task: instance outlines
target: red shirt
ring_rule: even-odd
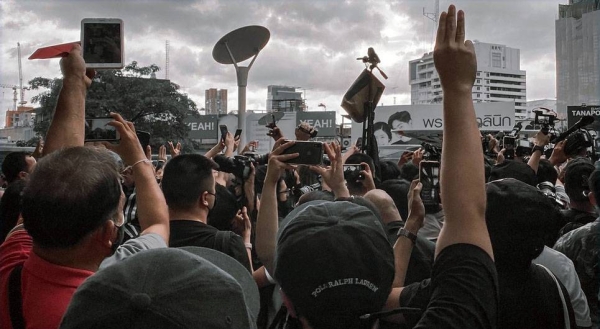
[[[25,230],[21,230],[12,234],[0,247],[0,328],[12,329],[9,313],[8,302],[8,278],[13,268],[19,264],[23,264],[21,293],[23,301],[23,310],[26,328],[40,328],[49,329],[58,328],[63,315],[76,289],[88,277],[95,272],[61,266],[47,262],[32,252],[32,240]]]

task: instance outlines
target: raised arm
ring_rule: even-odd
[[[444,226],[440,233],[436,248],[436,256],[446,247],[453,244],[464,243],[472,244],[480,247],[493,257],[492,248],[485,221],[486,194],[485,190],[483,156],[481,149],[480,137],[471,94],[477,68],[477,63],[474,47],[471,41],[465,41],[465,18],[463,10],[456,13],[456,9],[452,4],[447,12],[441,13],[437,34],[434,56],[434,63],[440,78],[443,91],[443,110],[444,130],[441,175],[441,198],[444,206],[445,218]],[[466,158],[463,154],[470,154]]]
[[[287,169],[292,169],[292,166],[282,161],[297,157],[298,153],[281,155],[283,151],[294,144],[294,141],[285,142],[282,138],[275,143],[275,148],[269,158],[266,176],[264,182],[261,198],[261,203],[256,224],[256,234],[255,245],[257,255],[269,273],[274,273],[273,264],[276,249],[278,225],[278,212],[277,203],[278,183],[280,175]]]
[[[124,162],[132,167],[134,177],[136,186],[137,200],[136,206],[140,225],[142,230],[141,234],[155,233],[161,236],[168,246],[169,236],[169,218],[167,205],[163,194],[155,178],[153,166],[151,161],[147,159],[137,137],[133,123],[125,120],[118,114],[110,113],[114,120],[109,124],[115,127],[120,134],[121,138],[120,143],[116,144],[105,143],[106,147],[120,155]]]
[[[61,59],[60,65],[63,76],[63,85],[59,95],[53,117],[46,136],[45,144],[43,150],[43,155],[47,155],[57,150],[68,147],[80,146],[84,146],[85,128],[85,100],[87,92],[87,88],[91,85],[91,78],[94,74],[94,70],[88,70],[86,76],[86,66],[81,54],[81,46],[76,43],[68,56]]]
[[[549,143],[550,136],[548,134],[544,134],[541,130],[535,135],[534,142],[534,147],[531,154],[528,164],[534,171],[537,175],[540,160],[543,153],[544,146]]]

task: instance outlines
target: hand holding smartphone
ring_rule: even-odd
[[[427,207],[432,207],[439,206],[439,183],[440,163],[436,161],[421,161],[419,164],[419,180],[422,184],[421,197],[423,204]]]
[[[295,144],[291,146],[284,150],[282,154],[290,154],[297,153],[300,155],[297,157],[283,162],[294,164],[313,165],[318,165],[322,164],[324,151],[322,142],[300,141],[295,141]]]
[[[88,68],[105,69],[119,69],[124,67],[124,43],[123,20],[114,18],[86,18],[81,21],[81,38],[82,54]]]
[[[220,130],[221,134],[221,142],[225,142],[226,137],[228,132],[228,129],[226,125],[219,125]]]
[[[85,142],[110,141],[115,141],[120,140],[120,136],[117,130],[113,126],[107,125],[114,120],[112,117],[104,117],[100,118],[85,118]]]

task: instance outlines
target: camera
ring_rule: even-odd
[[[233,157],[227,157],[223,155],[218,155],[214,157],[214,161],[219,165],[219,171],[233,174],[237,178],[241,179],[242,181],[247,179],[250,174],[251,170],[251,163],[255,163],[255,160],[251,157],[241,155],[237,155]]]
[[[364,178],[364,177],[360,172],[364,170],[365,170],[364,166],[360,164],[344,164],[343,167],[344,179],[348,182],[354,182],[365,179]]]
[[[545,114],[541,111],[534,111],[535,115],[534,124],[537,125],[542,125],[541,132],[547,135],[550,131],[550,127],[554,131],[554,125],[555,115]],[[550,137],[551,141],[555,137],[553,133]]]
[[[567,205],[565,201],[561,200],[556,194],[556,190],[554,184],[548,181],[538,183],[537,187],[544,195],[553,201],[553,203],[562,209],[567,209]]]
[[[269,153],[260,154],[255,152],[247,152],[242,155],[252,159],[253,163],[259,165],[264,165],[268,163],[269,157]]]
[[[308,185],[297,188],[294,187],[292,190],[293,196],[297,199],[303,195],[310,192],[314,191],[321,190],[322,186],[320,182],[318,182],[311,185]]]
[[[440,161],[441,159],[441,148],[438,147],[426,142],[422,142],[421,146],[426,151],[423,155],[423,159],[429,161]]]

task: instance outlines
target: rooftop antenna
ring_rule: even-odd
[[[438,24],[439,16],[439,0],[435,0],[434,8],[435,12],[431,13],[432,12],[426,12],[426,10],[424,6],[423,9],[423,15],[434,22],[434,26],[432,30],[432,41],[436,29]],[[433,45],[433,40],[432,43]]]
[[[165,47],[166,52],[165,63],[165,79],[168,80],[169,78],[169,40],[166,40]]]
[[[223,64],[233,64],[236,70],[238,90],[238,129],[243,129],[239,145],[244,145],[245,141],[246,123],[245,117],[246,107],[246,92],[248,73],[260,51],[265,47],[270,38],[270,33],[268,29],[262,26],[246,26],[230,32],[224,36],[215,44],[212,54],[216,62]],[[248,66],[238,66],[237,63],[247,60],[253,56],[252,60]]]

